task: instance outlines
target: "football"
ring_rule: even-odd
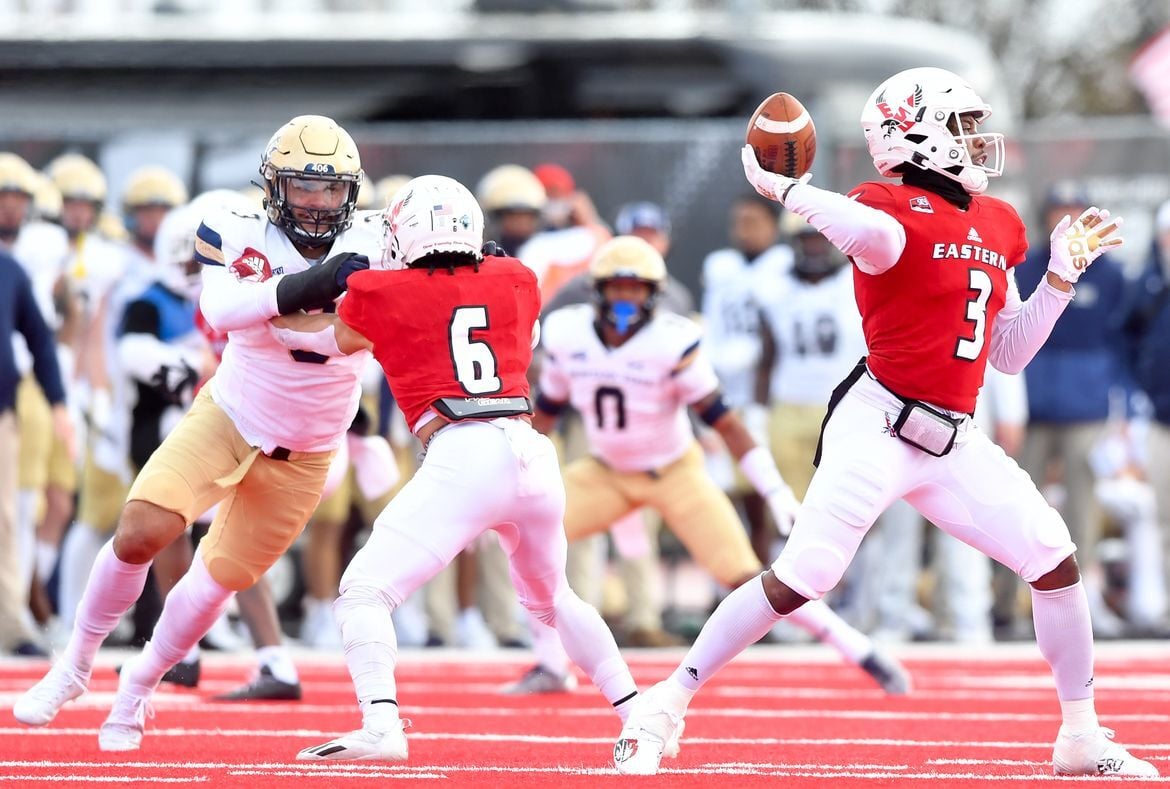
[[[758,161],[763,169],[793,178],[798,178],[808,172],[813,163],[816,151],[816,136],[815,127],[810,115],[801,103],[789,93],[779,92],[771,95],[762,102],[751,117],[746,134],[746,142],[753,147]]]

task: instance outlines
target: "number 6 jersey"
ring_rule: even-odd
[[[720,384],[711,365],[700,349],[701,329],[693,320],[663,311],[656,312],[650,321],[618,348],[605,347],[595,327],[596,311],[592,305],[574,305],[552,312],[543,322],[542,343],[545,353],[540,380],[541,397],[558,402],[571,402],[582,416],[591,454],[617,471],[647,471],[661,468],[680,458],[695,439],[685,408],[715,391]]]
[[[528,396],[527,372],[532,356],[532,336],[540,309],[540,297],[535,274],[515,258],[488,257],[477,267],[438,268],[432,273],[424,268],[360,271],[348,278],[348,295],[342,300],[339,313],[342,320],[373,343],[373,353],[385,372],[393,394],[411,428],[417,430],[421,416],[440,398],[473,398],[489,406],[492,399]]]
[[[869,182],[857,186],[849,195],[862,204],[892,215],[905,229],[906,245],[897,263],[881,274],[868,274],[854,266],[854,288],[868,350],[868,365],[875,377],[897,395],[964,413],[972,413],[986,367],[992,326],[1007,297],[1009,270],[1023,261],[1027,248],[1024,224],[1008,203],[988,196],[974,196],[965,212],[936,194],[912,186]]]

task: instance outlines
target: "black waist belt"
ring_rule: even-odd
[[[822,456],[823,442],[824,433],[831,415],[849,390],[866,372],[866,363],[867,357],[862,357],[846,378],[833,389],[827,407],[827,412],[822,422],[813,462],[814,467],[818,467]]]
[[[431,405],[437,412],[450,421],[457,421],[467,419],[487,419],[516,416],[533,413],[532,402],[526,397],[516,396],[514,397],[445,397],[435,400]]]

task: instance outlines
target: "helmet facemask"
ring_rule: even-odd
[[[661,287],[659,282],[634,276],[624,276],[620,273],[613,276],[595,281],[594,297],[599,318],[602,322],[611,326],[621,335],[630,335],[647,323],[653,315],[661,292]],[[628,300],[609,301],[605,293],[607,284],[616,280],[626,280],[639,282],[647,286],[649,290],[648,296],[641,304]]]
[[[350,226],[356,205],[361,179],[358,173],[344,173],[332,175],[312,174],[282,170],[261,173],[265,177],[266,195],[265,205],[269,220],[281,227],[294,243],[315,247],[327,245]],[[311,192],[325,191],[339,184],[344,185],[345,197],[337,207],[319,208],[294,204],[289,196],[289,183],[295,183],[299,190]]]

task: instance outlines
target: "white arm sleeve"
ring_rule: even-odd
[[[270,330],[279,343],[290,349],[308,351],[331,357],[338,357],[347,355],[340,350],[336,339],[335,326],[331,324],[324,329],[314,332],[303,332],[285,328],[279,328],[270,325]]]
[[[892,216],[882,211],[862,204],[841,194],[804,184],[797,184],[790,191],[784,202],[785,207],[804,218],[845,254],[852,258],[858,267],[867,274],[879,274],[891,268],[901,256],[906,244],[905,228]]]
[[[117,351],[123,370],[135,380],[150,383],[155,380],[160,370],[166,368],[187,366],[198,371],[201,362],[200,355],[197,349],[164,343],[156,336],[144,333],[129,333],[120,338],[117,345]]]
[[[241,281],[224,266],[205,265],[202,274],[202,291],[200,297],[200,309],[208,324],[219,333],[244,329],[265,321],[279,314],[275,289],[282,276],[275,276],[263,282],[253,282]]]
[[[1022,371],[1047,339],[1055,323],[1074,296],[1074,292],[1064,292],[1052,287],[1044,277],[1028,301],[1022,301],[1013,272],[1008,271],[1008,289],[1005,305],[998,314],[993,325],[989,353],[989,363],[1000,371],[1012,374]]]

